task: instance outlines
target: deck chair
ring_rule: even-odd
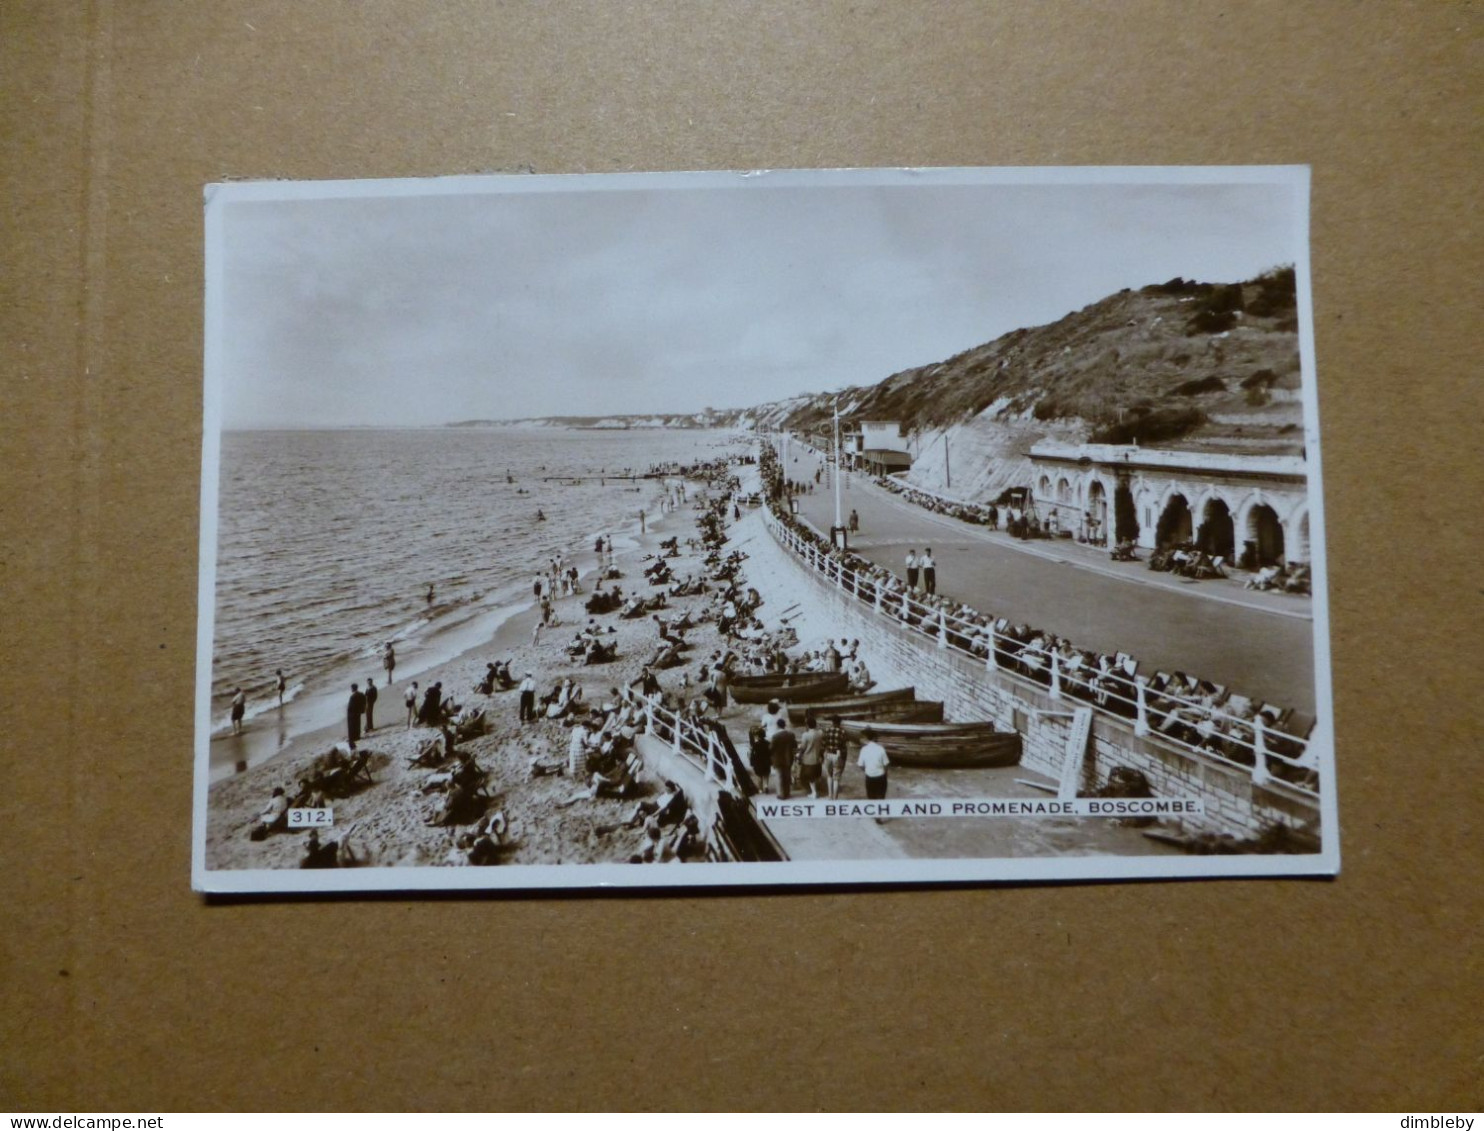
[[[370,765],[371,751],[362,749],[355,754],[346,769],[346,778],[348,785],[363,782],[368,785],[376,784],[371,773]]]
[[[1282,728],[1284,732],[1296,738],[1308,740],[1317,723],[1316,718],[1311,714],[1295,710],[1289,713]]]

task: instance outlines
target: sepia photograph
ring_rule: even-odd
[[[223,893],[836,885],[1333,875],[1339,867],[1319,442],[1308,254],[1309,173],[1305,167],[1102,167],[705,172],[215,184],[205,190],[206,333],[192,886]]]

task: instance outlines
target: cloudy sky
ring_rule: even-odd
[[[692,182],[607,178],[601,191],[584,191],[581,178],[523,178],[518,192],[490,188],[513,180],[430,182],[435,191],[372,195],[266,200],[225,192],[208,213],[208,278],[217,284],[223,424],[229,428],[435,424],[462,419],[697,410],[743,406],[805,392],[878,381],[898,370],[939,360],[1016,328],[1047,323],[1112,293],[1178,276],[1231,282],[1295,260],[1299,193],[1293,183],[1163,184],[963,184],[933,175],[887,184],[803,185],[798,174],[749,177],[711,175]]]

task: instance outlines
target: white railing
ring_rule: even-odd
[[[1029,634],[1029,640],[1006,631],[1009,622],[979,614],[964,616],[941,605],[920,600],[897,581],[883,582],[849,567],[841,556],[802,536],[780,520],[769,505],[765,510],[765,522],[776,539],[825,580],[897,624],[934,641],[938,648],[951,649],[983,662],[986,668],[1025,678],[1047,689],[1052,699],[1076,699],[1104,715],[1132,724],[1135,735],[1154,737],[1195,754],[1247,771],[1256,785],[1278,785],[1317,800],[1317,758],[1309,746],[1308,735],[1283,730],[1282,721],[1293,713],[1281,712],[1269,722],[1255,702],[1181,675],[1138,673],[1136,661],[1122,653],[1113,658],[1086,653],[1065,643],[1051,648],[1043,634]],[[1204,686],[1212,691],[1199,697],[1190,691]]]
[[[649,733],[670,745],[673,752],[699,769],[710,780],[740,797],[744,792],[737,780],[733,762],[720,737],[709,728],[663,706],[653,700],[646,700],[643,707]]]

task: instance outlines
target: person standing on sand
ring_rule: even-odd
[[[639,511],[639,515],[641,526],[641,534],[647,533],[646,518],[645,510],[642,507]]]
[[[786,717],[780,720],[776,731],[769,740],[769,749],[777,782],[776,795],[779,800],[787,800],[791,797],[792,776],[795,757],[798,751],[798,743],[796,735],[788,728]]]
[[[827,727],[821,732],[820,745],[823,755],[824,770],[826,775],[829,800],[837,800],[847,756],[845,735],[839,716],[831,716]]]
[[[877,742],[874,730],[867,728],[864,732],[864,741],[857,759],[865,778],[866,799],[877,800],[885,799],[887,795],[889,759],[883,746]]]
[[[859,532],[859,518],[856,510],[852,509],[849,516],[849,529],[850,533],[855,534]]]
[[[930,546],[925,550],[920,562],[922,570],[925,593],[930,596],[935,594],[936,586],[936,568]]]
[[[820,797],[821,780],[821,770],[823,754],[821,741],[822,735],[816,724],[814,711],[806,711],[805,726],[798,736],[798,754],[799,776],[801,788],[807,786],[810,798]]]
[[[359,689],[358,684],[352,683],[346,711],[348,742],[353,751],[361,735],[361,724],[365,711],[365,697]]]
[[[387,642],[384,647],[382,658],[382,665],[386,673],[386,684],[389,685],[393,682],[393,675],[396,664],[396,659],[394,650],[391,642]]]
[[[426,599],[427,605],[431,607],[435,598],[435,591],[434,584],[430,583],[427,590]]]
[[[374,728],[374,706],[379,695],[373,679],[368,677],[366,690],[364,694],[365,704],[365,732],[369,734]]]
[[[279,707],[283,707],[286,688],[286,679],[281,669],[276,669],[276,675],[275,686]]]
[[[918,584],[918,561],[916,556],[915,549],[909,549],[905,561],[905,568],[908,592],[915,592]]]
[[[404,694],[404,701],[406,709],[406,728],[411,730],[417,717],[418,683],[414,680]]]
[[[245,694],[240,687],[235,687],[231,704],[231,722],[234,735],[239,735],[242,731],[245,712]]]
[[[519,686],[519,721],[523,723],[536,719],[535,704],[535,681],[532,672],[527,671]]]

